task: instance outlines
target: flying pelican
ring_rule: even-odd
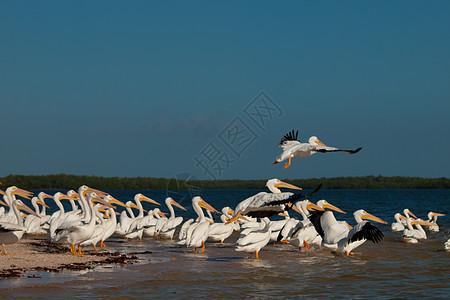
[[[172,205],[174,205],[186,211],[186,208],[185,208],[177,202],[170,197],[165,198],[165,203],[169,209],[170,213],[170,217],[167,220],[162,226],[157,233],[160,238],[172,239],[175,232],[176,227],[182,223],[183,219],[183,217],[176,217]]]
[[[201,248],[203,253],[205,249],[205,241],[207,240],[209,233],[210,222],[206,220],[206,218],[201,208],[205,208],[205,209],[215,213],[219,213],[219,212],[199,196],[195,196],[192,200],[193,207],[199,218],[198,222],[194,223],[188,228],[188,232],[186,238],[186,246],[194,248],[195,253],[197,253],[197,248]]]
[[[289,192],[281,192],[280,188],[282,187],[301,190],[301,188],[295,186],[281,181],[277,179],[272,179],[267,181],[266,185],[272,193],[261,192],[244,200],[237,205],[235,209],[235,215],[229,222],[235,221],[240,215],[260,218],[273,216],[283,212],[291,208],[296,201],[300,199],[310,197],[319,191],[322,185],[321,183],[312,193],[306,195],[300,194],[296,194]]]
[[[439,227],[437,223],[437,218],[440,216],[445,216],[445,214],[432,212],[429,212],[428,215],[428,221],[436,225],[426,227],[428,230],[434,232],[439,232]]]
[[[20,240],[27,229],[23,224],[23,220],[19,213],[19,209],[23,210],[35,216],[39,217],[34,211],[27,206],[20,200],[14,200],[10,206],[10,207],[13,212],[15,217],[15,221],[11,222],[0,222],[0,243],[2,246],[3,252],[0,252],[1,255],[8,255],[7,250],[6,252],[5,244],[14,244]],[[2,202],[1,204],[6,204]]]
[[[386,224],[388,223],[375,216],[370,214],[363,210],[356,210],[353,215],[357,223],[350,231],[347,223],[338,223],[331,211],[321,212],[313,212],[310,219],[317,231],[323,237],[323,245],[328,248],[337,250],[344,253],[348,256],[354,253],[350,252],[368,240],[378,244],[383,239],[384,235],[379,229],[364,219],[370,220],[381,223]]]
[[[360,151],[363,148],[361,147],[354,150],[342,150],[338,148],[333,147],[329,147],[324,144],[315,136],[310,136],[308,143],[301,143],[298,139],[298,129],[296,133],[292,130],[282,138],[279,144],[279,147],[283,148],[283,152],[279,155],[273,163],[274,164],[280,163],[282,161],[289,159],[288,163],[286,163],[284,167],[285,169],[289,167],[291,163],[291,159],[294,157],[307,157],[319,152],[325,153],[326,152],[344,152],[350,154],[354,154]]]
[[[270,240],[271,235],[270,226],[270,221],[268,217],[261,218],[261,220],[264,225],[264,227],[256,229],[252,229],[251,231],[246,233],[242,232],[239,238],[236,242],[235,251],[242,251],[251,253],[255,253],[257,259],[259,259],[258,253]]]

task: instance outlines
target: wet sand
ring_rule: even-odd
[[[43,238],[27,238],[20,240],[17,244],[6,245],[6,249],[9,255],[0,255],[0,278],[20,277],[27,271],[38,271],[42,270],[49,271],[58,272],[65,269],[76,270],[92,268],[100,264],[121,263],[126,263],[134,257],[128,257],[117,252],[111,253],[105,250],[101,250],[97,253],[93,251],[84,251],[82,256],[75,256],[71,254],[68,248],[57,244],[50,245],[47,239]]]

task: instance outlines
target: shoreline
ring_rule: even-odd
[[[80,256],[75,256],[71,254],[69,249],[58,244],[50,245],[48,239],[32,238],[28,237],[12,245],[6,245],[9,255],[0,255],[0,279],[23,277],[28,272],[32,271],[60,272],[64,270],[77,270],[92,269],[96,266],[110,264],[131,264],[138,261],[137,256],[130,256],[117,252],[110,252],[106,250],[97,252],[89,250],[84,251],[84,255]]]

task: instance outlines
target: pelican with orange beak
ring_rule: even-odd
[[[439,227],[437,223],[437,218],[440,216],[445,216],[445,214],[433,212],[429,212],[428,215],[428,222],[430,222],[434,224],[433,226],[429,226],[426,228],[430,231],[435,232],[439,232]]]
[[[20,240],[27,229],[23,224],[23,220],[20,214],[19,210],[23,210],[37,217],[40,217],[34,211],[27,206],[20,200],[14,200],[10,206],[13,212],[16,219],[15,222],[0,222],[0,243],[2,246],[3,252],[0,252],[1,255],[8,255],[5,246],[7,244],[14,244]]]
[[[194,209],[198,216],[198,221],[193,224],[187,229],[186,238],[186,246],[194,248],[196,254],[199,247],[203,253],[205,249],[205,242],[209,235],[210,222],[206,218],[203,212],[202,208],[210,211],[214,213],[219,213],[219,212],[199,196],[195,196],[192,200],[192,204]]]
[[[298,129],[295,133],[293,129],[292,132],[290,132],[284,136],[279,144],[283,151],[276,159],[272,164],[277,164],[287,159],[288,159],[288,163],[286,163],[284,167],[285,169],[289,167],[291,163],[291,159],[295,157],[307,157],[319,152],[323,153],[330,152],[344,152],[350,154],[354,154],[358,152],[362,149],[361,147],[354,150],[343,150],[338,148],[332,147],[328,147],[323,143],[315,136],[310,136],[308,143],[301,143],[298,139]]]
[[[170,213],[170,217],[167,220],[157,232],[159,238],[172,239],[175,232],[175,229],[182,223],[183,219],[184,218],[180,216],[178,217],[175,216],[174,208],[171,206],[173,205],[185,211],[186,211],[186,208],[185,208],[173,199],[171,197],[167,197],[165,201],[166,204],[169,209]]]

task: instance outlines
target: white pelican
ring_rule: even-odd
[[[222,243],[227,238],[236,230],[239,230],[239,224],[236,222],[226,223],[229,219],[235,212],[229,207],[224,207],[222,210],[222,214],[220,217],[222,222],[215,223],[210,226],[208,239]]]
[[[88,223],[84,224],[79,224],[79,222],[75,222],[71,224],[67,223],[58,230],[54,239],[54,241],[61,241],[66,242],[72,246],[70,248],[73,255],[82,255],[81,250],[80,244],[85,241],[91,238],[95,230],[96,218],[93,202],[95,200],[100,202],[108,207],[112,207],[111,205],[100,197],[94,192],[86,194],[87,200],[87,204],[90,210],[90,219]],[[76,248],[77,244],[79,246],[77,254]]]
[[[304,200],[302,201],[298,201],[293,205],[295,205],[294,209],[302,215],[303,220],[298,222],[291,228],[288,227],[283,229],[279,237],[278,238],[283,242],[288,242],[293,245],[299,248],[304,247],[309,250],[310,244],[316,244],[320,247],[322,239],[315,229],[311,223],[308,218],[309,214],[309,210],[318,210],[322,211],[324,210],[323,206],[328,207],[335,209],[339,209],[332,205],[327,202],[321,202],[322,206],[317,205],[308,200]]]
[[[135,217],[135,216],[131,208],[139,209],[139,207],[131,201],[127,201],[126,204],[126,210],[123,210],[120,215],[119,222],[116,226],[115,234],[122,235],[120,236],[125,236],[128,232],[129,228]],[[130,216],[129,218],[127,214],[127,213],[127,211]]]
[[[422,225],[428,226],[432,226],[433,223],[425,221],[419,218],[414,220],[412,219],[408,216],[407,221],[407,227],[403,232],[403,239],[405,242],[412,243],[418,243],[418,239],[426,239],[427,237],[425,232],[421,226]],[[416,228],[411,227],[415,224]]]
[[[170,212],[170,216],[167,220],[157,232],[159,238],[172,239],[175,232],[176,227],[182,223],[183,219],[183,217],[176,217],[172,205],[174,205],[186,211],[186,208],[185,208],[170,197],[165,198],[165,202]]]
[[[280,147],[283,148],[283,152],[278,156],[273,164],[276,164],[289,158],[288,164],[287,162],[284,167],[285,169],[289,167],[291,163],[291,159],[294,157],[307,157],[319,152],[325,153],[326,152],[344,152],[350,154],[354,154],[358,152],[362,149],[361,147],[354,150],[343,150],[333,147],[329,147],[324,144],[315,136],[311,136],[308,143],[301,143],[298,139],[298,129],[296,133],[292,130],[282,138],[279,144]]]
[[[278,239],[279,234],[286,224],[291,218],[288,212],[287,211],[279,214],[280,216],[284,216],[284,219],[278,220],[270,220],[269,225],[270,230],[271,232],[270,241],[275,245]],[[293,209],[295,206],[294,204]]]
[[[310,219],[317,231],[323,237],[323,245],[328,248],[337,250],[337,251],[345,253],[347,256],[353,254],[351,251],[361,245],[367,240],[378,243],[385,237],[379,229],[367,221],[363,221],[363,219],[370,220],[381,223],[386,224],[388,223],[375,216],[370,214],[363,210],[356,210],[353,215],[357,223],[350,231],[347,223],[338,223],[331,211],[321,212],[313,212]]]
[[[158,209],[160,208],[156,208],[153,210],[148,211],[148,213],[146,217],[146,221],[144,226],[143,233],[147,236],[153,237],[157,237],[156,229],[156,225],[159,219],[161,218],[165,218],[165,215]]]
[[[46,231],[41,228],[42,223],[41,219],[42,219],[40,211],[38,204],[42,205],[44,207],[49,208],[46,204],[37,197],[32,197],[31,202],[35,210],[36,215],[31,214],[27,215],[24,222],[24,226],[27,228],[26,233],[29,234],[36,234],[36,237],[37,235],[42,233],[46,233]]]
[[[3,216],[1,221],[6,222],[15,223],[16,221],[15,213],[11,207],[12,203],[16,200],[16,195],[30,200],[33,193],[16,187],[17,186],[11,186],[6,189],[4,193],[4,197],[3,197],[6,203],[10,208],[9,211],[5,212]]]
[[[257,229],[253,229],[249,232],[246,233],[242,232],[240,238],[236,241],[236,245],[235,250],[240,251],[248,252],[252,254],[254,252],[256,256],[256,259],[259,259],[258,253],[270,240],[271,233],[270,228],[270,220],[266,217],[260,219],[264,225],[264,227]]]
[[[180,229],[179,236],[178,235],[179,242],[178,240],[177,244],[182,245],[186,245],[186,241],[187,235],[188,230],[193,223],[195,219],[191,218],[184,222]]]
[[[205,216],[202,210],[202,207],[210,211],[215,213],[219,213],[218,211],[200,197],[195,195],[192,200],[193,207],[199,218],[198,222],[191,225],[188,229],[186,240],[186,246],[194,248],[195,253],[197,253],[197,248],[201,248],[202,252],[204,252],[205,248],[204,242],[207,240],[209,233],[210,222],[206,220]]]
[[[141,203],[143,201],[158,205],[160,205],[161,204],[152,199],[140,193],[139,193],[135,195],[134,200],[136,205],[138,206],[139,210],[138,216],[135,217],[132,222],[125,237],[131,239],[135,238],[139,238],[140,241],[142,241],[142,238],[144,227],[146,224],[147,218],[144,217],[144,211],[143,207]]]
[[[297,200],[311,196],[318,192],[322,185],[321,184],[311,193],[307,195],[300,194],[296,194],[289,192],[282,192],[278,189],[282,187],[301,190],[301,188],[295,186],[281,181],[277,179],[272,179],[267,181],[266,185],[272,193],[261,192],[244,200],[237,205],[235,209],[235,216],[229,221],[235,221],[239,215],[254,217],[268,217],[279,214],[292,207]]]
[[[67,216],[65,209],[62,203],[61,204],[61,200],[66,199],[71,199],[73,198],[60,192],[58,192],[54,194],[53,199],[56,205],[58,206],[59,210],[53,213],[51,217],[48,222],[50,226],[49,229],[50,238],[52,239],[55,238],[55,233],[61,224],[68,221],[66,218]],[[69,222],[75,221],[75,219],[72,214],[72,217]],[[80,218],[76,218],[79,220],[80,222]]]
[[[20,200],[14,200],[10,207],[14,214],[15,220],[11,222],[0,222],[0,243],[2,246],[3,252],[0,252],[1,255],[8,255],[7,250],[6,252],[5,244],[14,244],[20,240],[27,229],[23,224],[22,216],[20,216],[19,209],[27,211],[29,213],[39,217],[36,213],[27,206]]]
[[[445,216],[445,214],[432,212],[429,212],[428,215],[428,221],[436,225],[426,227],[428,230],[434,232],[439,232],[439,227],[437,223],[437,218],[440,216]]]
[[[391,230],[394,231],[402,231],[405,229],[405,225],[404,227],[402,220],[406,220],[406,216],[405,218],[402,214],[399,213],[397,213],[394,215],[394,219],[397,221],[391,224]]]
[[[117,221],[116,217],[116,213],[113,207],[106,207],[109,212],[109,218],[105,219],[103,217],[100,213],[96,215],[100,218],[101,224],[97,225],[93,235],[90,239],[80,244],[82,246],[92,244],[96,252],[97,251],[96,244],[100,241],[101,247],[105,247],[104,241],[108,238],[115,232]],[[115,204],[119,205],[123,207],[127,207],[125,204],[110,195],[107,195],[102,199],[110,204]]]

